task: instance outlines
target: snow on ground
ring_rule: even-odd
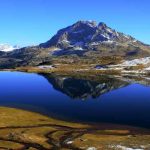
[[[68,145],[73,143],[73,141],[67,141],[66,144],[68,144]]]
[[[115,32],[115,33],[118,38],[119,34],[116,30]]]
[[[61,50],[63,50],[57,47],[53,47],[51,51]]]
[[[62,43],[69,43],[71,42],[66,39],[63,40],[59,42]]]
[[[106,29],[109,33],[113,33],[113,32],[110,28],[106,28]]]
[[[125,74],[142,74],[147,73],[143,70],[139,71],[141,70],[123,70],[122,73]]]
[[[128,61],[125,61],[120,64],[114,65],[109,65],[105,67],[96,67],[95,65],[95,69],[98,70],[120,70],[121,72],[126,74],[131,73],[137,73],[144,74],[149,72],[150,70],[150,57],[144,57],[146,58],[141,58]],[[130,69],[132,70],[128,70],[125,68],[137,66],[139,65],[143,65],[143,68],[141,68],[134,70]]]
[[[6,44],[0,44],[0,51],[7,52],[9,52],[19,48],[18,46],[13,46]]]
[[[133,42],[137,42],[137,40],[133,40]]]
[[[124,34],[124,37],[128,39],[131,38],[129,36]]]
[[[92,28],[97,26],[95,22],[91,20],[87,20],[89,21],[83,21],[84,23],[91,27],[92,27]]]
[[[106,35],[102,34],[100,35],[109,40],[110,39],[109,35],[105,34]]]
[[[94,147],[91,147],[87,148],[87,150],[96,150],[98,149]]]
[[[119,145],[115,145],[117,146],[113,145],[109,147],[114,148],[122,150],[145,150],[143,149],[139,148],[133,149],[135,148],[130,148],[125,146]]]
[[[129,61],[125,61],[121,64],[119,65],[122,66],[134,66],[142,64],[142,65],[146,65],[150,63],[150,57],[146,57],[144,58],[136,59]]]
[[[111,44],[115,42],[110,40],[109,40],[107,41],[103,41],[103,43],[106,43]]]
[[[91,46],[96,46],[101,44],[98,42],[93,42],[92,41]]]
[[[41,66],[37,66],[41,69],[51,69],[55,68],[51,65],[45,65]]]
[[[81,47],[74,47],[73,50],[83,50],[83,48]]]
[[[113,43],[117,45],[117,42],[115,42],[111,40],[108,39],[107,41],[97,42],[93,42],[89,44],[92,46],[97,46],[101,44],[102,43],[108,44],[112,44]]]
[[[150,71],[150,67],[148,67],[143,70],[147,71]]]

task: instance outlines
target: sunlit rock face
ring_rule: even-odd
[[[67,47],[65,48],[73,47],[77,47],[77,46],[84,49],[88,49],[89,48],[88,46],[100,45],[102,42],[107,43],[114,43],[116,42],[121,44],[126,43],[135,44],[140,42],[136,40],[136,39],[130,36],[116,31],[107,26],[105,23],[101,22],[98,25],[96,22],[92,21],[78,21],[78,22],[66,28],[59,30],[55,36],[47,42],[40,45],[44,47],[57,46],[62,48]]]
[[[139,41],[131,36],[117,31],[107,26],[105,23],[101,22],[98,24],[94,21],[79,21],[74,24],[58,31],[56,35],[55,35],[48,41],[39,45],[40,48],[53,48],[54,50],[52,54],[52,56],[67,56],[65,55],[72,56],[76,55],[77,57],[95,58],[103,56],[117,56],[115,55],[126,57],[131,57],[131,58],[135,56],[140,57],[144,57],[149,55],[150,53],[150,46],[143,43]]]

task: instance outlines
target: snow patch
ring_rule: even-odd
[[[92,28],[97,26],[95,22],[91,20],[87,21],[84,21],[84,23],[88,25],[89,27],[93,27]]]
[[[150,67],[148,67],[143,70],[147,71],[150,71]]]
[[[123,146],[119,145],[115,146],[112,146],[118,148],[122,150],[145,150],[143,149],[139,149],[141,148],[136,149]]]
[[[133,40],[133,43],[137,42],[137,40]]]
[[[68,145],[73,143],[73,141],[67,141],[66,144],[68,144]]]
[[[116,30],[115,32],[115,33],[118,38],[119,34]]]
[[[17,46],[12,46],[7,44],[0,44],[0,51],[7,52],[8,52],[21,48]]]
[[[51,69],[55,68],[51,65],[44,65],[42,66],[38,66],[38,68],[43,69]]]
[[[127,39],[130,39],[130,37],[126,35],[123,36]]]
[[[100,35],[109,40],[111,38],[107,35],[102,34]]]
[[[108,41],[98,42],[93,42],[89,44],[92,46],[97,46],[101,44],[102,43],[109,44],[113,44],[111,43],[117,44],[117,43],[111,40],[106,40]]]
[[[109,41],[103,41],[103,43],[107,43],[111,44],[115,42],[111,40],[107,40]]]
[[[99,42],[93,42],[89,45],[94,46],[96,46],[100,44]]]
[[[55,47],[51,49],[54,51],[58,50],[62,50],[60,48],[56,47]]]
[[[73,50],[83,50],[83,48],[81,47],[74,47]]]
[[[113,31],[109,28],[105,29],[110,33],[114,34],[113,33]]]
[[[63,40],[59,42],[62,43],[69,43],[71,42],[66,39]]]
[[[126,61],[119,65],[122,66],[136,66],[142,64],[142,65],[146,65],[150,63],[150,57],[144,57],[146,58],[135,59],[130,61]]]
[[[94,147],[91,147],[87,148],[87,150],[96,150],[98,149]]]

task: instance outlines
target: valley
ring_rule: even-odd
[[[60,30],[48,41],[37,46],[32,46],[14,49],[16,48],[6,45],[1,46],[0,59],[0,77],[2,88],[6,87],[0,95],[1,99],[0,118],[2,121],[0,124],[0,149],[21,150],[55,150],[59,149],[66,150],[72,149],[77,150],[99,150],[103,149],[112,150],[150,150],[149,142],[150,136],[148,115],[149,109],[149,101],[145,101],[149,98],[149,91],[150,81],[149,77],[150,71],[150,46],[141,42],[130,36],[112,29],[102,22],[98,24],[92,21],[79,21],[74,24],[66,28]],[[146,97],[143,102],[142,96],[137,94],[136,99],[132,93],[133,88],[141,90]],[[130,93],[127,100],[121,93],[125,94]],[[128,104],[132,106],[128,111]],[[5,86],[8,81],[9,87]],[[140,115],[138,119],[135,114]],[[139,114],[144,113],[143,117]],[[10,100],[13,99],[13,104]]]
[[[123,1],[115,0],[91,0],[86,1],[78,0],[72,1],[64,0],[0,0],[0,18],[1,22],[0,31],[0,150],[150,150],[150,36],[150,16],[150,0],[127,0]]]

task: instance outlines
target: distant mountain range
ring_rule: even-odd
[[[0,44],[0,51],[4,52],[8,52],[12,51],[16,49],[19,49],[21,47],[17,46],[12,46],[8,44]]]
[[[87,63],[100,63],[100,60],[104,57],[109,57],[113,56],[116,57],[120,57],[123,59],[129,59],[145,57],[150,55],[150,46],[128,35],[122,33],[110,28],[106,24],[102,22],[98,24],[93,21],[79,21],[74,24],[70,26],[60,30],[48,41],[37,46],[27,47],[15,50],[6,54],[6,53],[0,55],[0,66],[5,68],[6,67],[26,66],[27,65],[33,66],[43,64],[51,64],[58,61],[60,63],[65,61],[70,63],[71,62],[75,63],[77,61],[83,61]]]

